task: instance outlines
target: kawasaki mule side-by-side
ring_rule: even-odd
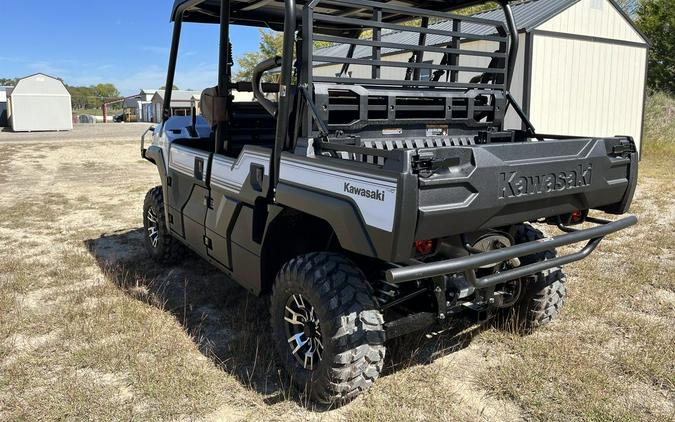
[[[387,340],[457,318],[505,318],[527,332],[557,318],[566,296],[562,266],[586,258],[606,236],[637,223],[633,215],[614,221],[589,216],[589,209],[616,215],[627,213],[636,187],[638,159],[634,141],[627,137],[569,137],[538,134],[509,92],[519,44],[510,3],[502,1],[504,21],[454,14],[454,10],[482,2],[475,1],[423,0],[375,1],[357,0],[177,0],[173,9],[174,32],[166,87],[173,87],[182,24],[190,22],[220,25],[218,86],[204,91],[200,102],[201,116],[171,116],[171,88],[166,91],[162,123],[154,129],[152,145],[142,146],[142,156],[156,165],[162,184],[148,193],[143,210],[147,250],[158,261],[173,263],[180,248],[187,246],[255,295],[270,295],[271,335],[282,365],[294,383],[318,402],[344,403],[370,387],[382,369]],[[283,32],[283,54],[258,64],[251,81],[232,81],[230,25],[266,27]],[[530,222],[548,223],[559,227],[561,235],[545,238]],[[514,112],[523,122],[521,129],[506,129],[505,114]],[[235,103],[232,91],[251,91],[256,101]],[[559,257],[555,248],[582,243],[577,251]]]

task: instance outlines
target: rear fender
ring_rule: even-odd
[[[323,156],[303,156],[284,154],[281,161],[279,181],[275,193],[275,200],[278,204],[295,209],[328,222],[331,226],[343,249],[361,255],[389,261],[408,259],[414,239],[414,229],[417,217],[417,176],[403,172],[398,168],[379,168],[368,163]]]
[[[377,255],[371,238],[358,212],[350,201],[337,197],[284,183],[279,183],[276,190],[276,197],[279,204],[299,211],[327,222],[333,230],[342,248],[363,255],[373,257]]]

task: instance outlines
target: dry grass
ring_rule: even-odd
[[[569,301],[560,321],[526,338],[486,327],[459,326],[430,338],[413,338],[391,344],[386,372],[371,392],[340,410],[315,409],[289,387],[277,370],[269,345],[264,302],[253,297],[193,256],[180,265],[160,268],[148,260],[141,247],[140,214],[144,192],[159,182],[153,168],[139,159],[137,142],[98,143],[66,142],[57,144],[0,145],[0,374],[0,420],[29,419],[177,419],[236,420],[245,419],[408,420],[567,420],[571,419],[672,420],[675,415],[675,338],[672,327],[675,322],[675,209],[672,143],[660,145],[658,158],[650,145],[641,169],[641,179],[634,210],[641,219],[640,225],[604,242],[592,258],[569,267]]]
[[[645,134],[647,141],[644,147],[644,153],[653,157],[658,157],[663,154],[667,155],[672,154],[675,148],[675,98],[664,93],[658,92],[652,94],[647,100],[645,112]]]

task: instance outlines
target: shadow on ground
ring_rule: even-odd
[[[273,404],[287,399],[291,390],[276,364],[269,337],[267,300],[255,297],[198,256],[188,252],[182,262],[164,266],[157,264],[149,258],[143,247],[143,228],[106,234],[84,242],[108,279],[129,295],[172,314],[197,344],[201,352],[225,370],[238,378],[242,384],[265,396],[266,404]],[[388,343],[388,356],[382,376],[390,375],[401,368],[432,363],[435,359],[467,347],[472,339],[483,328],[461,322],[438,333],[407,336]],[[290,397],[304,404],[305,400],[295,393]]]

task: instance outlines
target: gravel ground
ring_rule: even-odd
[[[152,124],[148,123],[126,123],[122,124],[83,124],[75,125],[73,131],[49,132],[13,132],[7,129],[0,131],[0,144],[8,144],[17,142],[24,143],[34,143],[68,141],[86,141],[133,140],[140,139],[143,133]]]

